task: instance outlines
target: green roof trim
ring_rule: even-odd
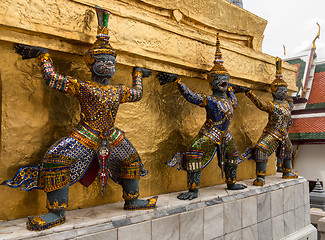
[[[311,109],[324,108],[325,107],[325,103],[315,103],[311,104],[307,104],[306,106],[306,109]]]
[[[316,133],[289,133],[289,136],[290,140],[299,140],[316,139],[325,139],[325,132],[320,132]]]
[[[298,59],[294,59],[286,61],[287,62],[291,64],[300,64],[300,66],[297,79],[296,86],[297,86],[299,90],[297,91],[299,91],[301,87],[301,83],[303,78],[306,65],[306,62],[299,58]]]
[[[325,64],[319,64],[321,65],[316,65],[315,72],[315,73],[324,72],[325,72]]]

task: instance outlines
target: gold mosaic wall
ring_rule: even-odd
[[[131,86],[131,74],[133,65],[153,69],[153,76],[144,80],[144,97],[140,102],[123,104],[119,110],[116,125],[123,130],[139,152],[149,174],[140,181],[140,193],[142,197],[186,189],[186,173],[167,167],[165,163],[175,152],[184,150],[205,121],[205,110],[186,102],[173,85],[160,86],[156,77],[157,72],[164,71],[180,74],[183,80],[192,90],[203,93],[212,93],[203,73],[212,67],[214,57],[216,32],[220,32],[224,64],[232,76],[231,82],[251,87],[263,100],[271,99],[271,93],[264,91],[274,78],[275,58],[261,52],[261,48],[266,21],[224,0],[178,0],[112,0],[108,1],[90,0],[32,0],[9,1],[0,1],[0,75],[1,125],[0,182],[13,177],[16,171],[24,165],[41,163],[43,154],[57,139],[65,135],[79,120],[79,106],[76,100],[48,88],[43,82],[37,60],[22,60],[13,50],[14,43],[21,43],[49,48],[57,71],[65,75],[75,76],[81,79],[89,79],[90,75],[83,60],[82,55],[95,40],[97,23],[93,6],[98,5],[110,10],[112,14],[109,21],[111,43],[118,53],[117,71],[112,81],[113,84],[124,84]],[[267,120],[267,114],[258,110],[252,104],[243,94],[238,94],[239,106],[235,113],[230,129],[241,153],[247,146],[256,143]],[[46,212],[45,205],[45,194],[41,191],[25,192],[0,185],[0,221]],[[83,208],[122,200],[121,187],[109,180],[106,195],[102,198],[97,180],[90,187],[86,188],[78,183],[71,187],[69,209]],[[215,158],[202,173],[202,187],[224,183]],[[255,177],[255,162],[243,162],[238,169],[238,180]],[[284,73],[290,90],[294,90],[294,81],[296,68],[288,64],[284,64]],[[268,175],[275,172],[274,157],[269,160]]]

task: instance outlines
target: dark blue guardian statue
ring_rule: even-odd
[[[216,51],[214,63],[214,67],[208,72],[208,80],[213,93],[212,95],[199,94],[192,91],[182,82],[178,75],[167,73],[161,73],[158,75],[161,85],[170,82],[174,82],[185,99],[191,103],[197,105],[206,109],[206,121],[200,130],[197,136],[195,137],[185,153],[176,153],[167,164],[172,167],[179,163],[178,168],[187,171],[187,183],[189,191],[181,194],[177,197],[182,200],[198,198],[198,191],[200,184],[201,170],[206,167],[217,153],[218,159],[218,165],[221,169],[223,175],[224,172],[228,189],[233,190],[243,189],[247,187],[241,184],[236,184],[236,178],[238,162],[239,157],[237,147],[229,130],[228,130],[234,111],[238,104],[236,97],[232,88],[229,84],[229,76],[228,72],[223,65],[222,55],[220,49],[220,42],[217,35]]]

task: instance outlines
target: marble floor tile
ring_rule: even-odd
[[[99,240],[106,239],[113,240],[117,240],[117,229],[113,229],[111,230],[110,230],[93,234],[81,236],[76,238],[78,240]]]
[[[203,224],[203,209],[198,209],[200,210],[194,210],[189,212],[181,213],[180,216],[180,240],[192,240],[203,239],[203,233],[204,229]]]
[[[284,212],[287,212],[293,210],[295,206],[295,186],[289,186],[291,187],[286,187],[283,189],[284,203],[283,201],[284,208]]]
[[[236,240],[243,239],[242,232],[242,230],[241,230],[227,234],[224,236],[224,240]]]
[[[271,215],[272,217],[277,216],[283,214],[284,210],[283,201],[283,189],[279,189],[271,192]]]
[[[149,220],[148,222],[138,223],[139,224],[134,224],[127,226],[118,228],[117,233],[118,239],[129,240],[151,240],[151,223]]]
[[[285,236],[286,236],[294,232],[295,230],[295,217],[294,210],[290,211],[289,211],[285,213],[284,214],[284,232]]]
[[[257,222],[257,196],[253,196],[251,197],[250,197],[242,199],[242,228],[245,228],[249,226],[255,225]]]
[[[219,204],[204,208],[204,240],[209,240],[218,237],[222,236],[224,233],[224,214],[223,210],[224,204]]]
[[[283,238],[284,236],[284,215],[282,214],[277,216],[273,218],[272,219],[272,232],[273,240],[279,240]]]
[[[298,208],[304,206],[305,199],[304,192],[304,184],[300,183],[302,184],[297,184],[295,187],[295,208]]]
[[[243,234],[243,239],[246,240],[258,240],[258,233],[257,224],[250,226],[243,229],[242,228]]]
[[[271,216],[271,194],[269,193],[264,193],[257,196],[257,221],[260,222],[264,221],[270,218]]]
[[[302,229],[304,226],[305,228],[305,206],[304,206],[297,208],[294,210],[295,214],[295,229],[296,231]]]
[[[180,236],[180,214],[170,216],[161,218],[153,220],[152,221],[152,239],[167,240],[178,240]]]
[[[238,201],[233,201],[226,203],[224,203],[224,230],[226,234],[237,231],[237,230],[241,229],[241,217],[242,219],[241,212],[241,200],[236,200]]]
[[[218,186],[208,187],[200,189],[199,193],[201,200],[202,201],[206,201],[218,198],[219,197],[223,197],[228,195],[228,194],[225,188],[221,185],[216,185]]]
[[[268,219],[268,220],[261,222],[257,224],[258,232],[258,239],[268,240],[272,240],[272,223],[271,219]]]

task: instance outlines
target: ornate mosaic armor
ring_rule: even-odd
[[[207,114],[207,118],[199,133],[194,139],[188,150],[185,154],[186,165],[185,169],[190,172],[194,172],[199,171],[207,166],[213,158],[217,151],[217,147],[221,145],[226,147],[220,155],[218,159],[219,161],[219,165],[223,170],[225,163],[230,164],[237,165],[238,157],[238,151],[231,134],[228,128],[233,114],[233,110],[237,107],[238,103],[234,93],[230,86],[227,94],[229,98],[223,99],[218,99],[217,97],[209,95],[193,93],[184,83],[178,81],[177,84],[179,90],[187,101],[205,108]],[[227,183],[235,183],[235,178],[226,179]]]
[[[226,176],[227,189],[236,190],[246,188],[241,184],[235,184],[236,180],[238,162],[239,158],[236,145],[229,130],[228,130],[233,114],[234,109],[237,107],[238,103],[231,86],[229,88],[229,75],[223,64],[222,56],[220,46],[219,35],[217,35],[216,50],[214,64],[213,68],[208,73],[208,80],[213,93],[212,95],[199,94],[192,91],[181,81],[178,75],[165,73],[160,74],[158,77],[162,85],[166,83],[174,81],[180,92],[187,101],[191,103],[205,108],[206,112],[206,120],[204,124],[201,128],[197,136],[195,137],[185,153],[176,153],[167,164],[173,168],[178,163],[178,168],[187,171],[187,183],[189,192],[178,195],[179,199],[183,200],[196,198],[198,195],[198,189],[200,185],[201,170],[206,167],[217,153],[218,159],[218,166],[221,168],[222,176],[224,172]]]
[[[253,151],[252,156],[256,163],[256,171],[257,177],[252,184],[262,186],[265,182],[265,176],[268,157],[275,151],[279,162],[283,163],[283,178],[296,178],[298,177],[297,173],[292,173],[292,166],[291,162],[292,158],[292,145],[290,140],[288,137],[288,132],[291,122],[291,112],[289,104],[286,99],[287,95],[287,85],[282,78],[282,63],[281,59],[277,58],[276,63],[276,78],[271,85],[271,89],[274,100],[266,102],[261,100],[250,90],[246,92],[247,97],[262,111],[266,111],[269,115],[267,124]]]
[[[143,168],[139,155],[122,131],[114,126],[116,116],[120,103],[139,101],[142,97],[142,78],[151,76],[151,70],[135,67],[133,71],[133,87],[131,88],[121,85],[115,86],[108,83],[116,71],[115,62],[117,52],[110,46],[107,25],[110,12],[96,6],[98,25],[96,41],[93,47],[89,49],[85,56],[86,63],[92,74],[91,81],[80,81],[69,76],[64,76],[56,72],[47,49],[19,44],[15,47],[17,53],[25,59],[39,57],[44,80],[49,87],[62,92],[78,99],[81,107],[80,121],[78,125],[70,131],[68,135],[55,142],[45,154],[41,166],[28,166],[21,168],[12,180],[8,180],[3,183],[11,187],[19,187],[23,190],[42,189],[47,193],[47,206],[49,213],[38,216],[29,216],[26,225],[29,230],[44,230],[65,222],[65,210],[68,204],[68,196],[69,186],[79,181],[85,186],[89,186],[98,175],[102,194],[104,196],[108,176],[116,182],[122,185],[125,200],[124,209],[128,210],[151,209],[156,207],[157,196],[146,200],[139,200],[139,178],[147,173]]]

